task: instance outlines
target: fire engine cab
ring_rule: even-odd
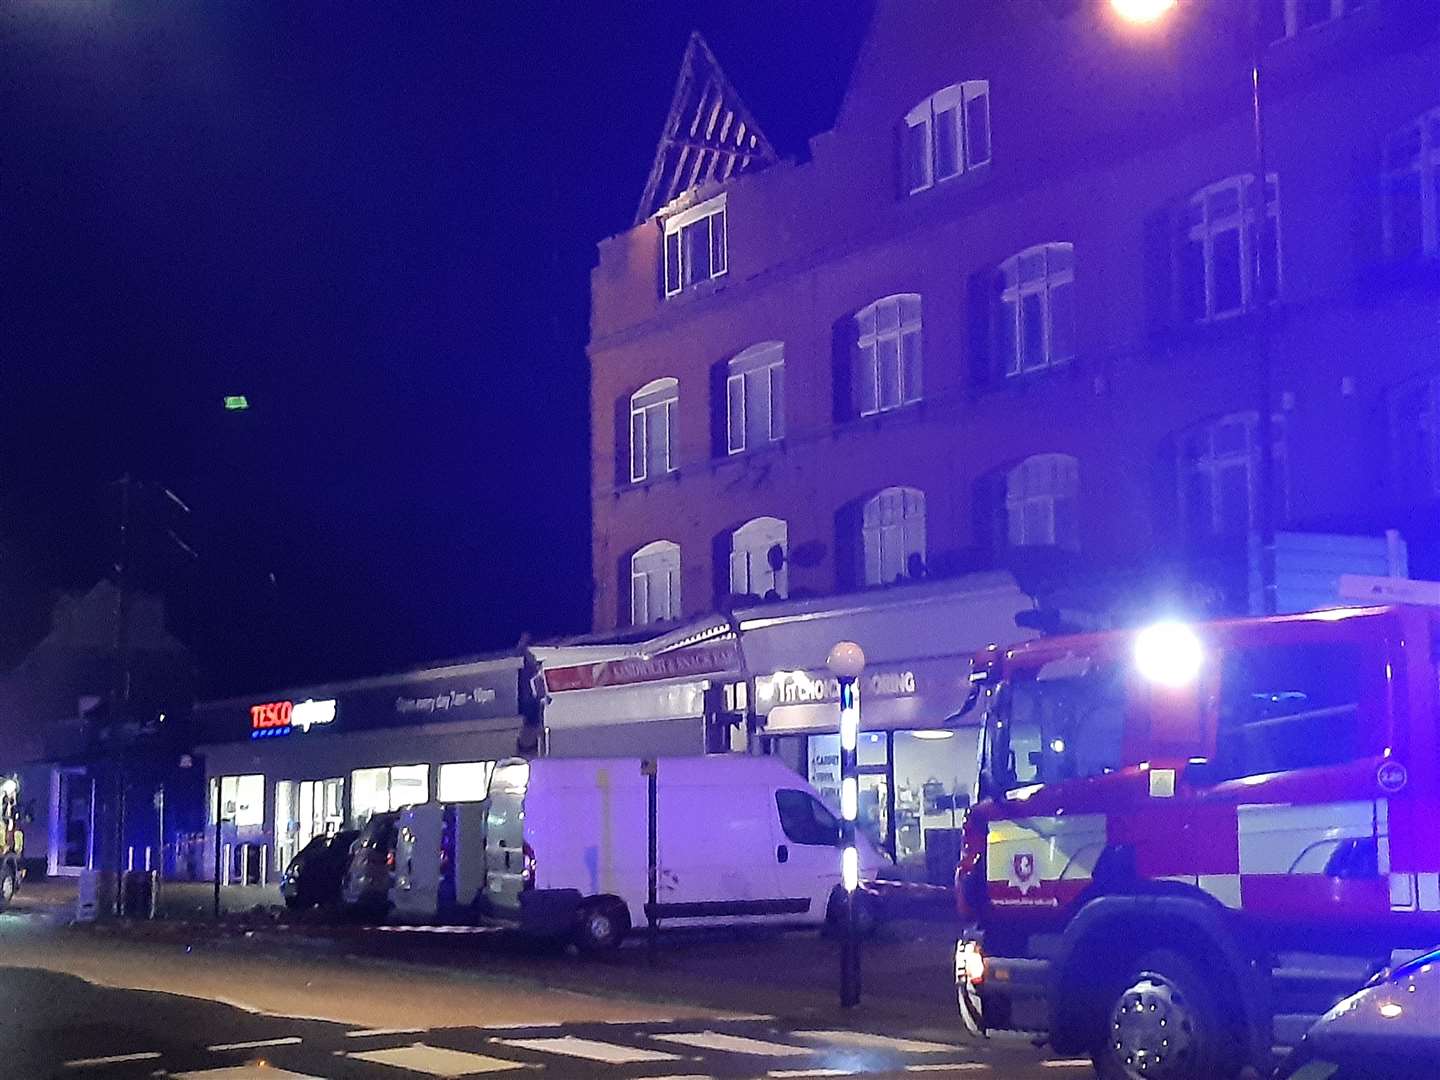
[[[1440,610],[1391,605],[1039,639],[981,655],[973,672],[970,708],[983,710],[979,796],[966,821],[955,887],[964,930],[954,958],[960,1012],[973,1032],[1012,1028],[1044,1033],[1060,1053],[1090,1053],[1102,1078],[1211,1079],[1266,1065],[1274,1047],[1292,1044],[1317,1016],[1382,968],[1440,942]]]
[[[20,824],[20,819],[18,783],[15,778],[0,778],[0,912],[6,909],[15,894],[24,875],[21,863],[24,839]]]

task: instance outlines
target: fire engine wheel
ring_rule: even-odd
[[[1218,1080],[1235,1072],[1232,1050],[1212,988],[1189,959],[1173,950],[1155,950],[1140,959],[1107,1004],[1105,1040],[1094,1054],[1095,1071],[1104,1080]]]
[[[595,901],[582,908],[574,934],[576,944],[582,953],[595,954],[610,952],[617,948],[630,928],[629,910],[619,901]]]
[[[15,873],[12,867],[7,866],[0,869],[0,912],[8,908],[16,892],[17,886]]]

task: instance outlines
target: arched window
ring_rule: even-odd
[[[922,372],[921,328],[921,297],[917,294],[898,294],[875,301],[855,315],[856,337],[852,381],[855,411],[862,417],[886,411],[920,400]]]
[[[865,584],[870,585],[885,585],[910,576],[914,559],[923,564],[926,554],[925,498],[920,490],[904,487],[893,487],[882,490],[864,504],[862,514],[862,531]]]
[[[1384,235],[1386,254],[1393,258],[1402,259],[1440,255],[1440,106],[1428,111],[1391,135],[1385,142],[1384,163]]]
[[[905,117],[902,137],[903,189],[913,194],[989,162],[991,153],[988,81],[972,80],[945,87],[918,103]]]
[[[631,623],[638,625],[679,618],[681,613],[680,549],[678,544],[665,540],[657,540],[637,550],[631,558]]]
[[[732,358],[727,365],[726,392],[727,452],[732,455],[764,446],[784,438],[784,348],[781,342],[772,341],[751,346]]]
[[[997,349],[999,361],[1008,377],[1061,364],[1073,358],[1075,329],[1073,244],[1067,243],[1048,243],[1027,249],[1005,261],[999,271],[1000,305],[997,318]]]
[[[747,522],[732,533],[729,575],[731,595],[751,594],[764,598],[773,591],[780,599],[788,596],[788,529],[785,521],[772,517],[760,517]]]
[[[1180,290],[1183,316],[1192,321],[1208,321],[1232,316],[1253,308],[1257,302],[1254,270],[1259,268],[1259,294],[1270,300],[1277,296],[1280,270],[1278,178],[1272,172],[1267,179],[1265,221],[1258,234],[1254,227],[1253,175],[1234,176],[1205,187],[1190,197],[1183,241]]]
[[[674,456],[675,420],[678,403],[678,381],[674,378],[661,378],[647,384],[630,397],[630,477],[633,482],[640,482],[667,474],[675,469]]]
[[[1078,508],[1079,472],[1077,459],[1065,454],[1039,454],[1025,459],[1007,472],[1005,486],[1005,507],[1008,541],[1011,546],[1055,546],[1074,550],[1079,548]]]

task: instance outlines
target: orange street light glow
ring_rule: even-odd
[[[1128,22],[1138,24],[1148,24],[1156,22],[1176,6],[1177,0],[1110,0],[1112,9],[1119,17]]]

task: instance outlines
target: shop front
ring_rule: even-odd
[[[213,866],[215,826],[220,819],[221,879],[241,884],[270,881],[314,837],[361,826],[374,814],[431,801],[458,802],[484,799],[495,762],[515,755],[530,704],[522,657],[506,657],[391,676],[198,705],[194,716],[208,743],[199,748],[205,760],[208,801],[206,866]]]
[[[859,824],[908,878],[944,883],[952,876],[962,819],[972,797],[976,777],[978,717],[959,715],[968,693],[972,657],[990,644],[1005,645],[1031,635],[1016,626],[1015,615],[1034,606],[1008,575],[990,574],[837,599],[769,605],[737,613],[741,643],[753,693],[752,722],[759,736],[759,750],[783,757],[839,812],[838,682],[823,667],[830,648],[839,640],[856,640],[866,652],[867,666],[860,679]]]

